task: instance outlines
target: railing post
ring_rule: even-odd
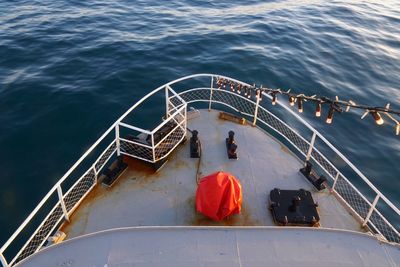
[[[187,105],[185,102],[184,115],[184,121],[185,121],[184,125],[185,133],[187,133],[187,129],[186,131],[187,127]]]
[[[310,144],[306,157],[306,161],[309,161],[311,157],[312,152],[314,145],[316,137],[316,132],[313,132],[313,133]]]
[[[169,115],[169,97],[168,86],[166,86],[165,89],[166,107],[166,113],[165,118],[168,119]]]
[[[254,126],[256,125],[258,112],[259,104],[261,97],[262,92],[260,91],[259,91],[256,97],[256,105],[254,114],[253,125]]]
[[[8,267],[9,266],[4,256],[3,257],[3,253],[0,253],[0,261],[3,267]]]
[[[211,83],[210,87],[211,89],[210,93],[209,106],[209,112],[211,109],[212,102],[213,90],[213,86],[214,80],[212,75],[211,78]]]
[[[63,195],[62,190],[60,185],[58,185],[57,189],[58,195],[60,202],[64,215],[65,218],[68,222],[69,220],[69,218],[65,203],[63,197]]]
[[[155,146],[154,137],[154,133],[152,133],[151,135],[152,149],[152,153],[153,161],[154,163],[156,159],[155,158]]]
[[[98,170],[97,172],[95,165],[96,165],[96,161],[92,166],[95,176],[96,180],[96,184],[97,182],[98,174]]]
[[[120,147],[119,132],[119,124],[117,123],[115,127],[115,132],[116,144],[117,156],[120,156]]]
[[[333,185],[331,190],[334,191],[334,189],[336,185],[339,175],[339,173],[338,171],[335,177]]]
[[[377,194],[372,204],[364,221],[362,225],[363,227],[366,226],[375,208],[380,197],[379,194]]]

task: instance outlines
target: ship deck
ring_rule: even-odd
[[[240,267],[273,266],[305,266],[309,267],[330,266],[362,266],[366,267],[385,266],[399,266],[400,262],[399,247],[384,243],[377,242],[373,236],[352,232],[324,229],[314,229],[298,227],[189,227],[147,227],[115,229],[96,233],[66,241],[56,246],[52,246],[42,250],[21,262],[18,266],[175,266],[236,266]]]
[[[111,188],[98,184],[82,203],[70,218],[70,223],[65,223],[61,229],[67,234],[67,239],[104,230],[125,227],[150,226],[271,226],[275,225],[268,207],[268,200],[269,192],[275,188],[296,190],[301,188],[311,191],[314,199],[319,205],[318,210],[320,217],[320,227],[325,228],[343,229],[360,232],[365,231],[352,216],[327,189],[319,192],[300,174],[299,169],[303,166],[302,162],[283,145],[261,129],[248,124],[242,125],[217,118],[220,112],[214,111],[200,110],[199,115],[188,120],[188,128],[192,130],[198,130],[202,146],[202,157],[198,169],[198,159],[189,158],[189,142],[184,143],[171,154],[167,163],[159,172],[154,173],[150,167],[136,160],[126,158],[129,167],[115,183]],[[243,196],[242,214],[234,215],[225,220],[218,222],[213,221],[195,211],[196,175],[204,176],[218,171],[226,171],[236,176],[242,184]],[[231,129],[235,132],[235,139],[238,146],[238,160],[231,160],[226,157],[225,139]]]

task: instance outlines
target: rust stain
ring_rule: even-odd
[[[95,202],[102,198],[104,198],[109,190],[100,184],[97,184],[87,196],[83,200],[80,205],[70,216],[70,222],[66,222],[61,225],[60,230],[64,232],[68,237],[70,232],[78,229],[75,229],[75,225],[80,225],[79,233],[83,233],[86,228],[88,220],[91,205]]]
[[[70,222],[66,222],[61,225],[60,230],[64,232],[68,237],[70,233],[76,235],[77,232],[81,234],[86,230],[91,207],[94,203],[99,202],[104,199],[123,190],[130,190],[134,187],[144,187],[146,184],[153,183],[160,177],[160,173],[156,173],[150,165],[129,157],[125,157],[124,162],[128,163],[128,167],[124,172],[116,181],[112,187],[108,187],[101,184],[103,176],[99,176],[99,182],[83,200],[78,208],[70,216]],[[157,191],[163,191],[158,189],[153,189]]]
[[[163,177],[163,171],[156,172],[150,164],[141,161],[136,159],[130,158],[123,160],[128,164],[128,168],[123,175],[123,177],[118,178],[116,183],[112,189],[117,190],[123,190],[123,191],[136,189],[138,188],[142,188],[150,184],[154,184],[157,180]]]
[[[241,125],[245,125],[246,123],[246,119],[240,117],[229,113],[224,112],[220,112],[218,118],[219,120],[224,121],[230,121]]]
[[[161,178],[161,176],[159,175],[155,175],[151,176],[135,176],[130,178],[130,182],[128,183],[120,184],[116,186],[116,188],[124,190],[133,190],[139,188],[143,188],[149,185],[149,184],[153,184],[156,183],[157,180]],[[154,190],[161,191],[158,189],[154,189],[153,187],[152,191]]]
[[[190,168],[189,164],[185,161],[180,159],[178,159],[174,161],[174,165],[173,169],[185,169]]]
[[[92,205],[98,205],[107,198],[113,199],[111,196],[124,191],[130,191],[134,189],[143,188],[151,184],[150,191],[157,192],[166,192],[167,189],[160,187],[154,187],[154,183],[159,179],[163,177],[163,170],[156,173],[151,165],[129,157],[123,159],[128,165],[127,169],[116,181],[112,187],[107,187],[101,184],[102,177],[99,177],[99,182],[85,198],[80,205],[70,217],[70,222],[65,222],[59,229],[66,234],[68,238],[82,234],[87,230],[89,216],[92,209]],[[216,226],[249,225],[260,225],[259,221],[255,220],[251,215],[251,210],[244,202],[241,213],[229,217],[222,221],[216,222],[195,211],[195,198],[193,194],[185,203],[190,211],[189,213],[188,222],[189,225],[212,225]],[[192,163],[179,159],[171,162],[175,168],[191,168]]]
[[[137,169],[144,173],[154,173],[150,166],[144,165],[140,165],[141,162],[135,160],[131,160],[128,158],[124,158],[124,160],[128,165],[128,169],[117,179],[115,183],[112,187],[108,187],[101,184],[102,180],[105,176],[99,175],[98,183],[92,190],[83,200],[79,206],[70,216],[70,222],[66,222],[61,225],[60,230],[64,232],[67,236],[75,231],[82,233],[87,227],[88,219],[91,207],[92,204],[110,196],[111,191],[117,191],[119,187],[123,186],[130,176],[131,168]],[[76,229],[79,225],[80,229]],[[116,163],[114,162],[112,165]]]
[[[286,153],[291,154],[289,149],[285,146],[282,144],[280,144],[280,147],[282,151]]]
[[[144,162],[137,159],[131,158],[133,157],[124,156],[124,162],[128,164],[129,171],[130,170],[132,170],[141,174],[149,175],[153,175],[155,174],[155,170],[153,168],[150,164]]]

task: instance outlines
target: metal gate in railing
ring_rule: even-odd
[[[131,135],[130,137],[122,137],[118,135],[119,153],[133,157],[148,162],[154,163],[167,157],[184,139],[186,135],[186,128],[187,124],[186,117],[187,103],[169,86],[165,86],[166,109],[164,121],[151,131],[146,130],[120,122],[117,124],[118,134],[120,126],[135,131],[135,135]]]

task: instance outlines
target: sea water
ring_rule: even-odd
[[[393,108],[400,109],[400,1],[320,1],[316,0],[268,1],[201,1],[197,0],[147,1],[30,1],[1,1],[0,7],[0,244],[4,243],[49,190],[98,137],[128,108],[146,93],[166,82],[185,75],[202,72],[223,74],[250,83],[262,84],[266,87],[288,89],[309,95],[316,94],[334,98],[337,94],[341,99],[374,106],[383,106],[390,102]],[[400,136],[396,136],[393,125],[389,122],[378,127],[370,117],[360,120],[361,113],[336,114],[331,125],[324,124],[324,118],[314,118],[314,109],[306,107],[303,116],[322,133],[346,156],[390,199],[398,206],[400,202]],[[162,107],[149,106],[146,111],[148,116]]]

